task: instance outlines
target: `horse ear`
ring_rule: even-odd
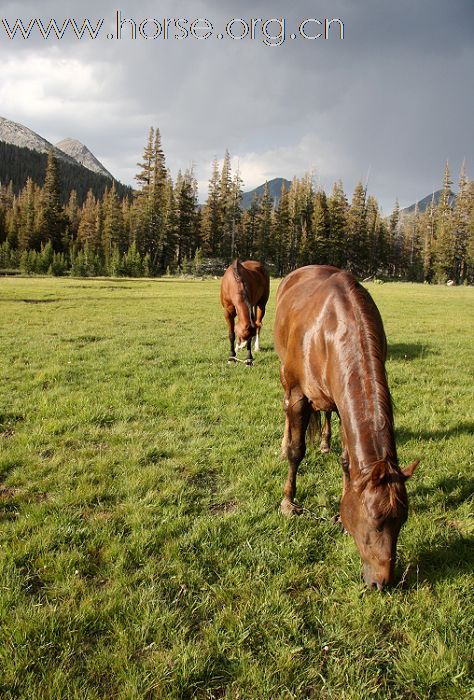
[[[411,464],[403,470],[402,470],[405,480],[411,477],[412,476],[420,461],[421,460],[417,459]]]

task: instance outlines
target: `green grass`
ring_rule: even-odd
[[[287,698],[356,699],[474,698],[472,658],[473,597],[473,370],[474,289],[398,284],[368,285],[383,316],[390,346],[387,372],[396,407],[397,443],[402,466],[419,457],[423,461],[408,486],[411,512],[399,539],[398,586],[382,594],[366,591],[360,580],[360,560],[352,540],[330,524],[340,496],[339,435],[335,427],[334,452],[326,456],[310,449],[299,473],[298,499],[328,520],[281,517],[278,509],[287,467],[279,456],[283,425],[282,394],[272,339],[275,281],[262,336],[263,349],[252,368],[227,365],[228,337],[219,302],[219,281],[26,279],[0,279],[0,570],[0,698],[38,699],[229,698],[247,700]]]

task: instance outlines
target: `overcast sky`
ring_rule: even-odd
[[[369,177],[368,188],[388,214],[397,198],[404,207],[441,186],[444,163],[448,158],[455,182],[464,158],[470,178],[474,176],[473,124],[474,120],[474,0],[334,0],[306,2],[229,0],[184,2],[137,2],[121,5],[117,2],[25,1],[20,3],[0,1],[0,115],[27,126],[54,143],[68,135],[84,142],[116,178],[132,186],[150,126],[159,126],[168,166],[174,179],[178,170],[195,165],[202,200],[206,195],[211,163],[215,155],[220,161],[227,147],[235,169],[238,162],[246,191],[278,175],[290,179],[309,171],[329,191],[335,179],[341,179],[349,198],[357,181]],[[121,41],[106,35],[116,31],[116,10],[139,26],[145,19],[181,18],[186,20],[207,19],[213,26],[214,34],[206,39],[141,38],[131,39],[132,24],[125,22]],[[87,16],[94,27],[105,19],[97,39],[77,39],[69,29],[62,40],[41,38],[35,26],[29,39],[8,39],[2,21],[5,17],[11,28],[18,17],[26,23],[37,16],[46,25],[52,16],[60,25],[70,16],[80,25]],[[285,40],[279,45],[265,46],[261,23],[255,25],[255,38],[217,38],[232,18],[243,20],[285,18]],[[337,24],[331,24],[328,39],[304,39],[297,30],[303,19],[341,18],[345,32],[341,41]],[[283,22],[269,24],[266,32],[278,38]],[[304,25],[308,36],[322,28],[314,22]],[[158,27],[151,21],[142,28],[151,37]],[[235,21],[234,35],[244,32],[245,25]],[[169,34],[184,34],[170,27]]]

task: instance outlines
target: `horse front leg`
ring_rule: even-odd
[[[320,451],[323,453],[327,453],[330,451],[331,433],[331,411],[325,411],[325,418],[323,427],[321,433]]]
[[[255,321],[256,329],[256,333],[254,347],[254,351],[257,352],[260,350],[260,334],[262,326],[262,322],[265,314],[265,304],[257,304],[256,311],[256,317]]]
[[[228,328],[228,334],[230,346],[229,362],[236,362],[235,341],[235,318],[236,314],[235,311],[231,311],[225,310],[225,317]]]
[[[285,428],[286,450],[289,466],[287,479],[283,488],[284,496],[280,507],[282,513],[287,516],[302,514],[302,508],[294,502],[296,491],[296,478],[299,465],[304,457],[306,449],[305,436],[311,413],[311,409],[306,397],[296,397],[290,393],[286,402],[286,414],[287,422]]]
[[[348,487],[350,478],[350,470],[349,455],[347,450],[343,444],[343,449],[341,457],[341,463],[343,474],[343,489],[342,491],[341,502]],[[332,523],[341,527],[342,531],[344,528],[341,518],[340,513],[336,513],[331,520]]]
[[[350,477],[349,466],[349,455],[347,449],[343,448],[341,459],[341,464],[343,472],[343,490],[342,497],[343,497],[347,489]]]

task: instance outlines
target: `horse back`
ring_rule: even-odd
[[[263,264],[258,261],[252,260],[248,260],[241,263],[243,269],[240,272],[245,284],[251,305],[254,306],[259,303],[265,305],[268,300],[270,288],[270,282],[269,275]]]
[[[235,304],[235,300],[240,291],[240,286],[239,282],[244,284],[249,303],[253,306],[260,304],[265,305],[268,300],[270,288],[269,274],[263,265],[258,261],[253,260],[241,261],[237,259],[228,267],[221,281],[221,303],[224,305],[231,303]]]
[[[359,365],[368,361],[366,356],[375,353],[383,365],[386,353],[386,340],[379,312],[368,292],[347,272],[331,266],[319,266],[315,265],[298,269],[284,279],[278,290],[274,333],[275,347],[280,359],[288,386],[296,386],[322,410],[334,410],[337,404],[337,396],[343,389],[342,384],[348,381],[352,372],[359,372]]]

